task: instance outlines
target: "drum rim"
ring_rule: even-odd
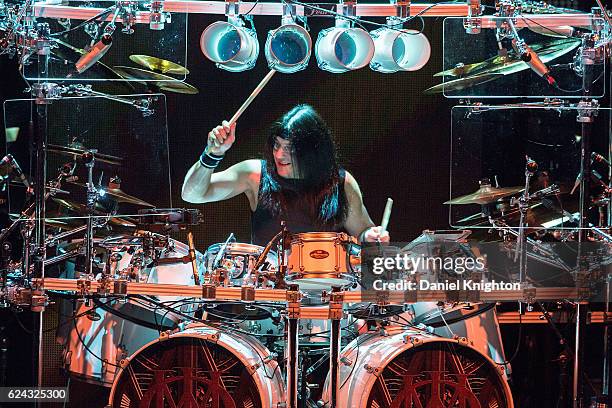
[[[509,384],[501,372],[503,365],[494,362],[489,356],[484,354],[463,338],[455,339],[435,336],[421,331],[399,327],[390,327],[386,329],[388,335],[383,335],[379,332],[369,332],[359,336],[344,347],[340,354],[341,358],[350,358],[356,347],[357,341],[362,338],[357,348],[362,347],[362,358],[353,362],[356,369],[358,362],[361,368],[364,363],[370,363],[370,359],[378,358],[379,354],[363,348],[387,346],[384,350],[388,351],[380,361],[385,363],[376,366],[380,373],[402,353],[411,349],[420,347],[426,344],[437,342],[451,343],[468,348],[483,357],[496,374],[504,390],[508,403],[507,408],[514,408],[514,401]],[[369,395],[378,377],[377,375],[370,375],[365,377],[361,375],[360,385],[363,390],[362,395]],[[366,371],[354,369],[349,371],[350,378],[344,379],[347,395],[349,394],[350,386],[352,382],[359,378],[359,374]],[[325,380],[322,398],[326,403],[329,398],[329,374]],[[420,337],[422,341],[417,344],[405,341],[405,335],[410,333],[416,337]],[[388,339],[388,342],[375,342],[376,338]],[[363,405],[358,405],[353,408],[368,408]],[[353,402],[363,403],[362,399]],[[369,337],[364,341],[363,336]]]
[[[252,349],[260,357],[272,354],[266,346],[251,336],[243,335],[239,333],[232,333],[222,328],[217,328],[199,323],[195,323],[188,326],[184,330],[173,333],[162,333],[159,338],[145,344],[128,357],[118,363],[118,367],[113,381],[108,399],[108,406],[112,408],[117,385],[125,370],[136,356],[148,348],[158,343],[168,341],[174,338],[197,337],[192,334],[200,334],[206,340],[218,345],[234,355],[250,373],[259,389],[262,406],[275,401],[275,396],[280,403],[286,392],[284,380],[280,374],[281,371],[276,360],[271,359],[254,369],[244,355],[237,352],[236,344],[241,343]],[[276,384],[276,390],[269,385]],[[264,371],[270,370],[271,374]],[[268,364],[274,366],[269,368]]]

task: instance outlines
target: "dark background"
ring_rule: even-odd
[[[334,133],[344,167],[353,174],[361,186],[364,202],[374,222],[379,223],[387,197],[395,199],[389,230],[392,240],[411,241],[423,230],[448,228],[448,210],[443,202],[449,198],[450,136],[450,108],[459,101],[445,99],[441,95],[423,96],[423,90],[439,82],[432,75],[442,69],[442,19],[427,18],[424,32],[432,44],[432,55],[428,64],[420,71],[391,74],[380,74],[367,69],[341,74],[332,74],[319,70],[313,54],[307,70],[288,75],[277,74],[238,122],[236,143],[226,155],[220,170],[245,159],[261,157],[269,124],[299,102],[311,104],[327,122]],[[196,15],[189,18],[188,54],[189,82],[201,91],[193,96],[167,93],[167,108],[170,174],[173,206],[201,209],[205,223],[193,228],[198,250],[204,252],[209,245],[223,240],[233,231],[239,241],[248,242],[250,236],[248,200],[242,196],[218,203],[191,206],[180,199],[180,190],[184,174],[201,153],[209,130],[232,115],[268,71],[262,50],[267,31],[278,26],[278,17],[255,17],[262,49],[255,69],[242,73],[231,73],[218,69],[203,56],[199,48],[199,37],[203,29],[219,17]],[[524,327],[520,352],[514,363],[513,387],[517,397],[517,406],[556,406],[559,395],[557,358],[560,348],[552,332],[544,325]],[[8,385],[32,384],[31,344],[34,319],[29,313],[15,314],[4,309],[0,315],[10,342]],[[25,85],[18,73],[15,61],[2,58],[0,64],[0,96],[2,100],[23,97]],[[588,327],[587,365],[594,377],[600,377],[602,356],[600,328]],[[502,327],[508,357],[513,353],[518,334],[515,325]],[[311,18],[309,22],[313,44],[320,29],[331,25],[331,20]],[[561,6],[578,7],[575,1]],[[178,233],[175,238],[185,241],[183,233]],[[143,177],[143,187],[151,182]],[[466,192],[476,189],[463,185]]]

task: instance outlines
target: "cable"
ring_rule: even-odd
[[[122,366],[112,363],[105,359],[103,359],[92,351],[87,345],[83,339],[79,331],[78,330],[76,323],[76,315],[73,319],[74,327],[74,329],[81,344],[83,345],[87,352],[103,363],[119,368]]]

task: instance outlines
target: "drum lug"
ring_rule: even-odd
[[[367,372],[376,376],[377,378],[380,374],[380,368],[378,367],[374,367],[368,364],[365,364],[364,367]]]
[[[418,337],[410,334],[406,334],[403,338],[403,343],[406,344],[411,344],[415,347],[420,345],[422,342],[421,338]]]
[[[471,343],[466,337],[462,337],[455,335],[454,338],[459,344],[466,345],[471,345]]]
[[[160,333],[158,340],[161,342],[162,341],[168,340],[170,336],[171,332],[168,330]]]

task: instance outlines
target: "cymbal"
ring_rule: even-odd
[[[105,196],[110,196],[110,198],[118,202],[132,204],[145,207],[156,207],[151,204],[136,197],[130,195],[121,190],[120,188],[102,187]],[[86,188],[86,184],[80,183],[81,182],[68,181],[68,183],[81,187]]]
[[[424,93],[429,95],[433,94],[437,94],[445,92],[456,92],[495,80],[503,76],[503,74],[495,73],[486,73],[488,74],[475,75],[448,81],[436,85],[425,90]]]
[[[501,198],[513,195],[523,190],[523,187],[496,188],[488,184],[482,184],[478,190],[473,193],[466,195],[454,198],[448,201],[444,202],[444,204],[462,205],[471,204],[480,204],[482,205],[492,203]]]
[[[465,75],[471,75],[491,73],[497,73],[507,75],[529,69],[529,66],[511,49],[506,56],[495,56],[483,61],[466,65],[460,64],[460,66],[434,74],[434,76],[450,76],[459,77]],[[543,63],[547,63],[570,52],[579,46],[581,42],[579,39],[569,38],[564,38],[538,43],[531,46],[532,50],[537,53]]]
[[[61,199],[54,197],[51,199],[63,208],[82,216],[87,214],[87,206],[83,204],[77,203],[71,200]],[[112,226],[126,228],[136,228],[136,223],[129,217],[113,217],[107,222]],[[99,216],[105,213],[104,209],[97,203],[93,214]],[[65,216],[65,220],[59,221],[64,223],[69,220],[75,220]],[[79,220],[84,222],[86,218],[80,218]],[[70,226],[72,229],[74,226]]]
[[[61,220],[57,218],[45,218],[45,224],[47,227],[56,228],[63,230],[68,230],[72,229],[76,226],[67,222],[70,220]],[[11,221],[14,221],[20,217],[20,214],[14,213],[9,213],[9,217]]]
[[[50,152],[57,153],[73,157],[77,155],[81,155],[89,151],[81,147],[59,146],[61,145],[48,144],[46,149]],[[105,154],[94,152],[95,160],[113,165],[120,165],[123,158]]]
[[[166,73],[181,75],[185,75],[189,74],[189,70],[186,68],[176,63],[166,60],[151,56],[143,55],[130,55],[130,60],[153,71],[158,71],[165,74]]]
[[[188,84],[169,76],[138,68],[123,66],[114,66],[114,70],[120,74],[123,78],[142,82],[146,84],[152,84],[156,86],[161,90],[165,90],[171,92],[186,94],[198,94],[198,89]]]

